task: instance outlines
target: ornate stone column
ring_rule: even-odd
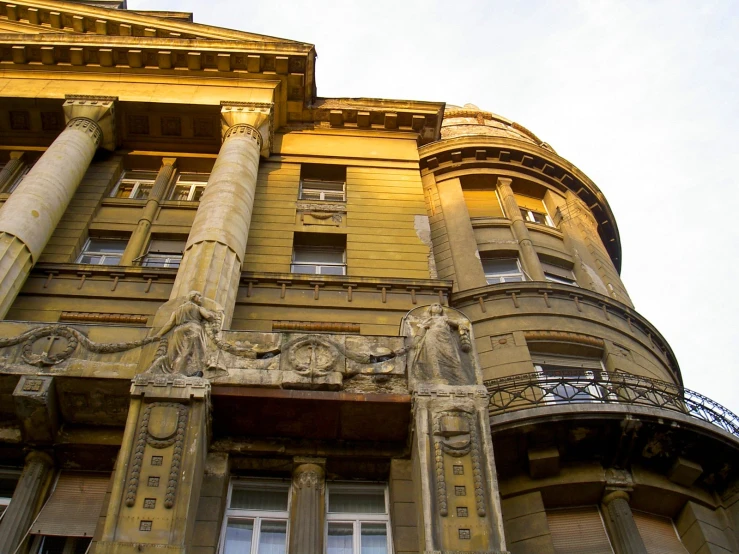
[[[213,300],[224,309],[224,327],[229,326],[233,312],[248,235],[253,207],[260,154],[268,155],[271,144],[272,104],[236,103],[224,103],[222,110],[222,123],[225,131],[223,143],[200,202],[199,208],[192,226],[182,261],[170,296],[171,300],[186,295],[189,291],[198,290],[207,298]]]
[[[477,552],[504,553],[506,549],[488,412],[489,400],[487,391],[482,384],[482,376],[474,345],[470,323],[461,312],[437,304],[415,309],[406,316],[403,326],[408,341],[409,379],[413,393],[414,432],[412,454],[417,490],[417,505],[422,507],[420,517],[421,551],[428,553]]]
[[[99,145],[111,150],[115,148],[114,124],[114,98],[69,97],[63,106],[68,125],[37,162],[19,186],[0,209],[0,318],[4,317],[26,279],[33,265],[41,254],[85,174]]]
[[[289,554],[311,554],[323,552],[324,548],[323,544],[325,512],[325,459],[295,457],[296,465],[293,472],[292,493],[292,502],[290,510],[290,527]]]
[[[512,223],[512,230],[514,237],[518,243],[521,256],[521,262],[525,271],[530,278],[535,281],[545,281],[544,273],[538,255],[533,246],[528,230],[524,221],[510,185],[512,180],[509,178],[504,178],[498,177],[496,185],[497,191],[505,209],[506,214]]]
[[[120,452],[117,461],[110,503],[101,538],[96,550],[96,554],[151,554],[165,551],[169,554],[184,554],[190,550],[203,475],[209,435],[210,383],[204,378],[142,374],[133,379],[129,412]]]
[[[175,171],[176,158],[163,158],[161,167],[158,173],[154,184],[150,192],[148,199],[136,228],[132,234],[120,262],[121,265],[132,265],[136,259],[142,255],[145,246],[150,232],[151,224],[155,217],[161,201],[165,193]]]
[[[0,521],[0,552],[13,553],[24,538],[41,506],[44,497],[50,483],[54,464],[52,459],[45,453],[38,451],[33,451],[27,455],[23,471],[14,492],[10,503]]]
[[[454,290],[465,290],[485,286],[487,282],[479,258],[476,240],[462,191],[460,179],[456,178],[437,183],[440,204],[443,212],[455,274]]]
[[[7,186],[22,168],[23,164],[23,159],[24,153],[15,151],[10,153],[10,158],[0,171],[0,192],[9,192],[5,190]]]
[[[632,489],[632,482],[630,474],[625,470],[607,469],[607,483],[606,490],[602,502],[604,517],[613,548],[617,554],[648,554],[637,527],[629,503],[630,497],[629,493]]]

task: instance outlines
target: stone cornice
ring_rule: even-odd
[[[547,296],[545,302],[555,298],[570,302],[579,307],[587,304],[600,310],[606,323],[612,316],[620,319],[631,332],[634,337],[639,339],[644,345],[662,353],[669,364],[677,383],[682,385],[682,378],[678,362],[668,342],[650,322],[635,310],[624,304],[601,294],[583,288],[548,282],[528,281],[490,285],[453,293],[449,304],[456,308],[486,303],[491,298],[509,297],[515,305],[524,295]],[[488,307],[487,312],[493,313]]]
[[[83,4],[50,0],[31,0],[8,1],[2,0],[0,4],[0,16],[10,21],[19,21],[44,27],[49,30],[63,29],[67,28],[79,33],[93,33],[109,35],[132,36],[151,36],[193,38],[197,37],[243,41],[276,42],[290,43],[311,47],[313,45],[268,36],[222,28],[142,14],[135,11],[107,9]]]
[[[603,193],[584,173],[571,163],[550,150],[538,147],[528,142],[509,138],[486,136],[463,136],[434,142],[418,148],[422,173],[431,173],[439,175],[479,168],[481,169],[512,168],[519,172],[528,173],[561,190],[570,190],[585,202],[596,217],[599,232],[616,268],[620,273],[621,261],[621,248],[619,231],[612,211]]]

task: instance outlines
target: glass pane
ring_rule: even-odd
[[[286,551],[286,539],[287,535],[286,531],[287,525],[287,521],[275,521],[261,520],[258,554],[284,554]]]
[[[334,513],[343,513],[382,514],[386,513],[385,500],[385,495],[383,490],[370,491],[366,492],[348,491],[330,491],[329,498],[329,512]]]
[[[502,276],[499,278],[501,282],[519,282],[523,281],[523,276],[521,275],[514,275],[510,276]]]
[[[533,211],[529,211],[534,221],[535,222],[541,224],[547,225],[548,223],[547,219],[545,214]]]
[[[338,523],[330,522],[328,526],[327,549],[327,554],[353,554],[353,523]]]
[[[42,540],[42,544],[38,554],[64,554],[64,548],[66,543],[67,537],[60,537],[44,536]]]
[[[490,258],[488,259],[483,259],[482,261],[484,272],[487,274],[504,275],[509,274],[520,273],[516,258]]]
[[[193,201],[197,201],[199,202],[201,198],[204,191],[204,187],[200,186],[196,186],[191,200]]]
[[[82,254],[77,262],[83,264],[88,264],[99,265],[102,260],[102,256],[88,255]]]
[[[185,201],[188,199],[190,191],[190,185],[185,186],[177,185],[173,190],[170,196],[170,200]]]
[[[86,554],[90,545],[92,541],[92,538],[77,538],[74,549],[73,554]]]
[[[342,266],[320,266],[320,274],[327,275],[345,275],[345,266],[341,265]]]
[[[229,520],[227,525],[224,549],[223,554],[249,554],[251,548],[254,524],[252,520]]]
[[[344,250],[339,250],[312,248],[295,247],[293,257],[294,262],[301,263],[314,263],[318,264],[329,263],[334,263],[343,264]]]
[[[387,527],[385,523],[361,523],[361,554],[387,554]]]
[[[152,257],[148,257],[144,259],[144,260],[142,265],[148,267],[166,267],[166,258]]]
[[[306,265],[292,264],[291,267],[291,272],[301,274],[316,274],[317,270],[317,265]]]
[[[140,184],[136,193],[133,198],[138,199],[147,199],[151,190],[152,186],[151,184],[144,184]]]
[[[120,184],[116,192],[115,197],[120,198],[129,198],[133,189],[133,185],[127,184]]]
[[[101,265],[118,265],[120,261],[120,256],[111,256],[107,255],[102,258]]]
[[[273,511],[287,511],[288,507],[288,488],[265,488],[260,490],[249,488],[240,488],[234,487],[232,491],[231,502],[230,508],[235,509],[243,509]]]
[[[87,252],[102,253],[122,253],[125,249],[126,241],[120,240],[96,239],[90,239],[85,251]]]

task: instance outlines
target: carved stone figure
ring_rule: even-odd
[[[466,356],[471,350],[470,328],[468,321],[452,318],[446,315],[443,307],[439,304],[432,304],[426,311],[425,317],[418,322],[416,334],[413,338],[414,351],[412,359],[412,370],[416,379],[427,382],[454,385],[466,385],[475,383],[474,368],[470,362],[464,363],[460,355],[460,351]]]
[[[169,319],[156,335],[162,342],[154,365],[165,372],[181,374],[187,376],[201,376],[205,366],[207,344],[206,322],[217,322],[221,321],[221,314],[203,307],[201,293],[197,291],[191,291],[186,297],[185,301],[173,311]],[[171,332],[170,336],[166,338],[166,355],[162,356],[164,348],[164,336]]]

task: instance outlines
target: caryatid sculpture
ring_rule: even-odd
[[[409,313],[404,320],[405,332],[410,341],[411,354],[409,360],[410,378],[412,382],[422,382],[432,384],[463,385],[473,385],[478,382],[478,378],[472,346],[471,329],[469,321],[460,313],[450,308],[445,308],[437,303],[424,308],[421,314],[415,315],[418,309]]]
[[[207,324],[219,327],[222,320],[222,315],[220,311],[207,309],[203,305],[203,297],[199,291],[191,291],[186,295],[185,299],[172,313],[169,319],[154,337],[160,340],[160,346],[150,371],[202,377],[204,371],[207,367],[207,357],[208,341]]]

